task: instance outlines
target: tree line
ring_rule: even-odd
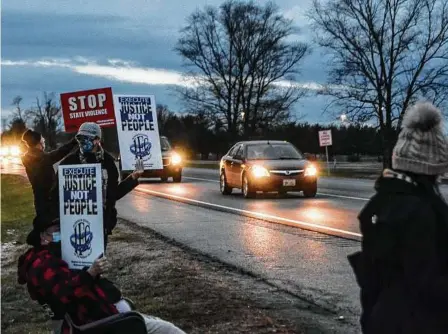
[[[198,155],[205,160],[211,154],[218,156],[224,155],[232,145],[241,140],[255,140],[259,139],[286,140],[292,143],[303,152],[315,155],[324,153],[324,148],[319,146],[318,135],[319,130],[332,129],[333,143],[329,151],[331,155],[350,155],[352,160],[357,160],[362,155],[378,156],[382,155],[381,138],[379,130],[373,127],[354,124],[335,124],[327,126],[293,121],[268,126],[256,135],[250,136],[240,134],[236,136],[232,135],[221,125],[209,119],[205,114],[197,113],[189,113],[185,114],[173,112],[165,105],[160,104],[156,107],[160,134],[166,136],[174,146],[188,158],[195,159]],[[13,103],[16,107],[15,114],[9,125],[7,130],[2,133],[1,139],[3,144],[19,144],[24,131],[29,127],[41,132],[46,139],[47,146],[51,149],[56,148],[57,144],[70,139],[74,135],[61,132],[61,122],[62,114],[60,105],[54,98],[55,94],[46,92],[36,105],[27,109],[22,109],[20,97],[16,97]],[[103,144],[106,149],[115,154],[119,154],[117,132],[115,128],[103,129]]]

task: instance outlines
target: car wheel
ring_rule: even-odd
[[[182,173],[180,172],[174,176],[173,177],[173,182],[178,183],[180,183],[182,180]]]
[[[221,171],[220,182],[220,190],[223,195],[229,195],[231,194],[233,189],[232,188],[228,186],[226,178],[224,171],[222,173]]]
[[[255,193],[252,189],[249,180],[245,174],[243,177],[242,186],[243,196],[246,198],[251,198],[255,197]]]
[[[307,198],[314,198],[316,196],[317,192],[317,185],[316,187],[312,187],[303,191],[304,196]]]
[[[161,181],[163,182],[167,182],[168,181],[168,177],[161,177]]]

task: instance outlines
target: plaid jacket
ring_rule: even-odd
[[[26,284],[31,298],[50,311],[53,319],[62,319],[66,313],[69,314],[75,324],[80,325],[86,324],[118,313],[114,304],[120,296],[109,291],[118,292],[120,291],[113,286],[109,285],[107,290],[103,288],[102,279],[94,279],[90,274],[85,271],[73,271],[68,268],[68,264],[59,257],[52,254],[47,247],[31,248],[19,258],[18,279],[19,284]],[[68,325],[64,322],[63,328],[65,333],[68,329]]]

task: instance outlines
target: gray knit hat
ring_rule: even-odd
[[[99,125],[93,122],[84,122],[80,127],[78,131],[77,135],[81,135],[93,138],[97,138],[101,139],[102,137],[102,133],[101,129]]]
[[[430,103],[426,102],[419,102],[409,108],[404,116],[403,125],[396,144],[393,151],[392,162],[392,168],[398,170],[411,172],[416,174],[431,175],[441,175],[448,172],[448,141],[443,131],[442,114],[440,110]]]

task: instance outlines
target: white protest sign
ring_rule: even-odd
[[[60,223],[61,237],[62,259],[68,263],[70,269],[81,269],[92,264],[94,260],[104,253],[103,205],[102,172],[100,164],[81,164],[77,165],[58,165],[60,209]]]
[[[326,146],[332,146],[332,134],[331,130],[321,130],[323,131],[319,131],[319,143],[321,147]]]
[[[143,162],[144,170],[163,169],[162,157],[158,126],[155,99],[154,95],[114,95],[114,103],[118,134],[122,169],[126,171],[135,170],[136,160],[140,158]]]

